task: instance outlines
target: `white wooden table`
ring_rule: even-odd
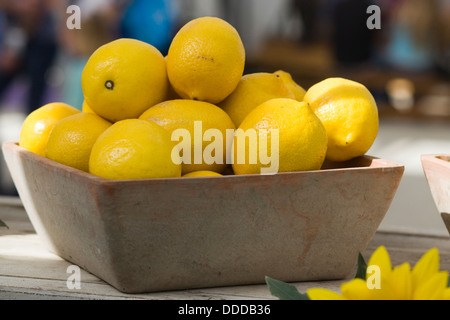
[[[85,299],[109,299],[120,300],[124,299],[167,300],[272,300],[277,298],[272,296],[266,284],[243,286],[214,288],[142,294],[128,294],[122,293],[88,272],[81,270],[80,288],[70,289],[66,283],[71,274],[68,270],[70,263],[47,251],[36,234],[18,198],[0,196],[0,220],[8,227],[0,226],[0,300],[68,299],[72,300]],[[450,271],[450,237],[437,236],[411,235],[379,232],[373,238],[363,255],[366,260],[379,245],[385,245],[389,252],[394,266],[407,261],[413,266],[421,256],[430,248],[437,247],[440,253],[441,269]],[[301,293],[312,287],[323,287],[338,291],[341,283],[348,280],[338,281],[307,282],[294,284]]]

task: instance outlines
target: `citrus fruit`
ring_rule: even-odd
[[[200,177],[217,176],[222,176],[222,174],[213,171],[209,171],[206,170],[202,171],[194,171],[186,174],[181,177]]]
[[[87,103],[86,100],[84,100],[82,106],[82,112],[88,113],[92,113],[96,114],[95,113],[90,107]]]
[[[170,83],[179,96],[185,99],[205,101],[215,104],[226,98],[236,87],[243,73],[245,64],[245,50],[241,39],[235,28],[227,22],[219,18],[211,17],[202,17],[190,21],[180,29],[173,39],[167,55],[167,70]]]
[[[180,150],[180,155],[183,160],[183,174],[195,171],[205,170],[219,172],[223,171],[226,167],[227,157],[227,139],[227,129],[234,132],[235,128],[234,124],[228,115],[220,108],[212,104],[207,102],[184,99],[178,99],[163,102],[150,108],[141,115],[139,119],[144,119],[153,121],[165,128],[170,134],[173,141],[179,141],[178,145]],[[233,139],[228,139],[230,145]]]
[[[81,112],[77,109],[67,104],[59,102],[53,102],[45,105],[31,112],[26,118],[22,126],[19,139],[19,145],[24,148],[37,154],[45,157],[47,141],[50,133],[57,122],[64,118]]]
[[[141,113],[151,106],[164,100],[168,90],[168,83],[165,58],[156,48],[149,44],[135,39],[117,39],[98,48],[89,58],[82,74],[82,87],[86,102],[96,114],[111,122],[133,118],[138,118]]]
[[[304,101],[308,103],[324,125],[327,131],[328,137],[328,143],[327,160],[334,161],[345,161],[363,155],[369,150],[377,136],[379,127],[379,121],[377,105],[370,91],[363,85],[354,81],[342,78],[328,78],[312,86],[307,92],[305,96]]]
[[[50,134],[48,139],[46,151],[46,157],[59,163],[87,172],[89,171],[89,159],[92,147],[99,135],[112,125],[111,123],[92,113],[86,113],[82,112],[65,118],[57,122]]]
[[[251,174],[285,172],[315,170],[319,170],[324,162],[327,148],[327,136],[324,126],[308,105],[307,103],[285,98],[277,98],[265,102],[250,112],[236,132],[233,144],[233,162],[232,167],[235,174]]]
[[[295,98],[292,92],[288,88],[280,77],[272,73],[259,72],[243,75],[236,89],[225,100],[218,104],[231,118],[237,127],[238,127],[247,115],[255,108],[264,102],[276,98]]]
[[[277,70],[274,74],[279,76],[294,95],[296,100],[301,101],[303,101],[306,91],[304,88],[294,81],[290,73],[287,72],[282,70]]]
[[[179,161],[179,159],[172,159],[172,150],[175,145],[171,140],[169,134],[165,129],[153,122],[145,120],[133,119],[127,119],[116,122],[102,133],[94,144],[92,148],[89,164],[89,169],[91,174],[108,179],[116,179],[120,180],[129,179],[138,179],[161,178],[181,177],[181,165],[175,164],[174,160]]]

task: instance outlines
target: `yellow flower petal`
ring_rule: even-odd
[[[408,263],[404,263],[401,265],[395,267],[390,275],[389,280],[389,287],[392,289],[393,299],[404,300],[408,300],[412,299],[413,295],[413,287],[412,274],[410,266]]]
[[[450,288],[446,288],[443,293],[441,299],[444,300],[450,300]]]
[[[372,300],[375,298],[374,291],[378,289],[369,289],[365,280],[359,279],[354,279],[350,281],[341,285],[342,294],[346,299],[353,300]]]
[[[312,300],[345,300],[345,299],[342,295],[330,290],[321,288],[313,288],[307,290],[307,294],[311,301]]]
[[[368,265],[368,266],[373,265],[377,266],[380,268],[381,274],[381,278],[387,278],[389,275],[392,269],[392,267],[389,255],[385,247],[383,246],[379,246],[374,252],[369,260]]]
[[[439,272],[439,252],[437,248],[433,248],[424,254],[414,267],[413,272],[413,284],[415,287],[419,286],[422,282],[427,281],[430,277]]]
[[[448,272],[443,271],[434,274],[427,280],[422,282],[415,288],[414,293],[414,300],[433,300],[442,299],[447,294],[446,289],[447,291],[448,277]]]
[[[379,246],[372,255],[368,264],[368,272],[370,266],[377,266],[380,277],[376,278],[372,271],[367,273],[368,280],[358,279],[354,279],[341,285],[341,294],[325,289],[319,288],[309,289],[307,293],[311,300],[372,300],[381,299],[386,300],[397,299],[402,300],[417,299],[421,300],[428,299],[436,300],[441,299],[450,300],[450,288],[447,288],[449,276],[448,272],[439,272],[439,255],[438,250],[434,248],[425,253],[412,270],[409,264],[405,263],[394,268],[392,266],[389,255],[385,247]],[[381,281],[381,286],[369,287],[367,281]]]

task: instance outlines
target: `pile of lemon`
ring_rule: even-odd
[[[254,130],[266,133],[264,139],[269,139],[276,128],[277,136],[276,150],[265,150],[270,153],[277,152],[277,172],[320,170],[325,160],[344,161],[366,154],[378,134],[378,110],[373,97],[366,87],[359,83],[341,78],[329,78],[305,90],[286,72],[244,74],[246,56],[244,46],[237,31],[226,21],[213,17],[202,17],[189,22],[175,35],[166,58],[151,44],[132,39],[119,39],[99,47],[88,60],[81,79],[85,101],[82,111],[61,102],[50,103],[30,113],[24,122],[20,136],[19,145],[35,153],[65,165],[108,179],[138,179],[201,176],[220,176],[226,171],[236,174],[259,174],[266,164],[260,161],[234,161],[242,151],[248,160],[251,151],[258,152],[261,145],[251,146],[249,142],[239,149],[235,145],[235,136],[231,140],[231,145],[222,141],[223,150],[211,152],[216,161],[194,160],[194,149],[204,153],[216,137],[202,136],[209,130],[225,137],[231,132]],[[202,141],[191,140],[192,154],[178,148],[180,140],[173,139],[177,129],[184,129],[193,134],[201,134]],[[197,132],[196,123],[201,125],[201,132]],[[259,134],[257,140],[264,138]]]

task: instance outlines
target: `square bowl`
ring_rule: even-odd
[[[133,293],[264,283],[266,275],[286,282],[343,279],[355,270],[358,253],[364,251],[385,215],[395,194],[404,170],[403,165],[369,156],[364,156],[345,163],[328,163],[320,170],[304,172],[280,173],[273,175],[234,175],[212,177],[130,180],[107,180],[60,164],[32,153],[12,142],[5,142],[2,146],[5,159],[22,202],[37,233],[50,251],[92,273],[122,292]]]
[[[430,154],[428,155],[422,155],[421,158],[422,166],[434,201],[445,225],[448,231],[450,232],[450,154]]]

